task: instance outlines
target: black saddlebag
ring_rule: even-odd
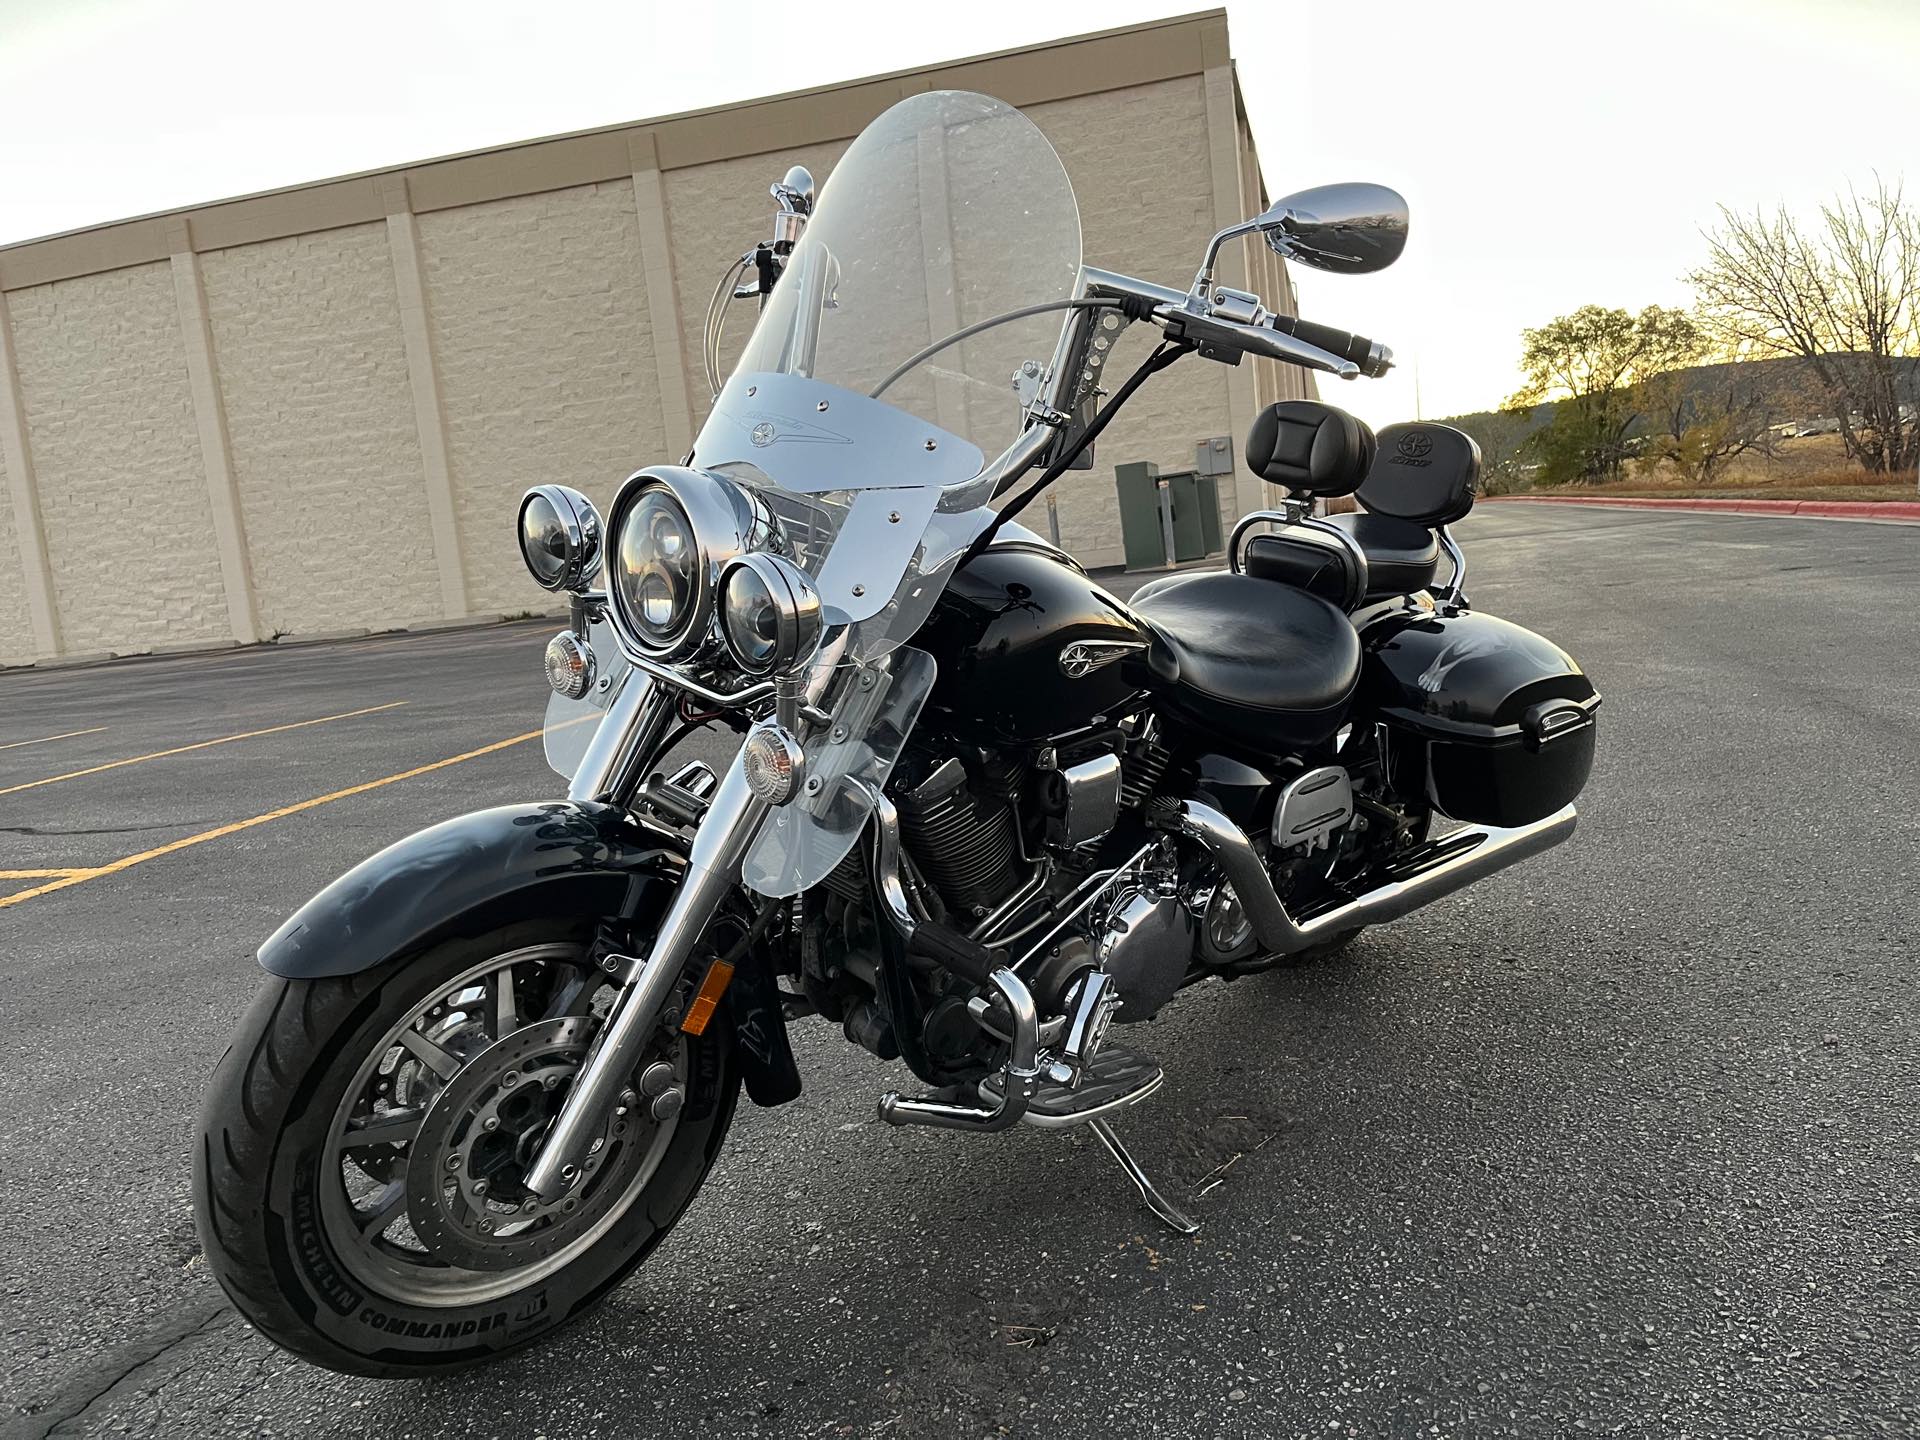
[[[1425,797],[1443,814],[1464,822],[1514,828],[1543,818],[1571,802],[1585,784],[1593,762],[1599,695],[1574,659],[1542,636],[1492,616],[1476,613],[1411,615],[1402,611],[1369,625],[1363,634],[1362,702],[1386,723],[1389,776],[1394,791],[1410,800]]]

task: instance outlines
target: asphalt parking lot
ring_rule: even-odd
[[[873,1099],[899,1078],[817,1022],[795,1027],[807,1092],[789,1108],[743,1112],[703,1197],[653,1261],[583,1325],[484,1371],[422,1384],[356,1381],[310,1369],[269,1348],[223,1305],[196,1248],[187,1161],[200,1088],[256,983],[252,949],[306,895],[373,849],[453,812],[558,791],[539,754],[541,623],[0,675],[0,1334],[0,1419],[9,1434],[1041,1436],[1404,1435],[1910,1436],[1920,1432],[1920,1005],[1914,980],[1920,828],[1920,528],[1834,522],[1487,505],[1462,527],[1476,605],[1541,630],[1582,658],[1605,695],[1600,760],[1572,844],[1363,939],[1337,962],[1190,993],[1134,1036],[1167,1065],[1169,1084],[1121,1126],[1143,1161],[1204,1224],[1192,1241],[1159,1232],[1091,1138],[1026,1130],[989,1139],[879,1126]]]

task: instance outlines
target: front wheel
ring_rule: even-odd
[[[564,1099],[613,992],[588,959],[585,935],[568,926],[529,924],[448,942],[356,975],[307,981],[268,980],[246,1014],[206,1093],[194,1177],[198,1230],[211,1269],[239,1311],[274,1343],[328,1369],[397,1378],[468,1366],[538,1339],[583,1312],[647,1257],[697,1193],[729,1128],[738,1088],[730,1025],[714,1024],[699,1038],[663,1028],[581,1163],[581,1178],[550,1202],[521,1184],[539,1140]]]

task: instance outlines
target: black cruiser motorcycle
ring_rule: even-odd
[[[708,322],[710,371],[729,298],[759,295],[758,323],[685,464],[643,468],[622,483],[604,520],[578,491],[541,485],[521,503],[519,541],[535,581],[571,596],[571,626],[547,646],[548,752],[568,795],[469,814],[414,834],[335,880],[269,938],[258,956],[269,977],[210,1083],[194,1166],[199,1230],[211,1268],[246,1319],[287,1350],[343,1372],[406,1377],[471,1364],[537,1338],[579,1314],[643,1262],[693,1200],[727,1133],[740,1087],[763,1106],[799,1093],[787,1024],[814,1015],[916,1076],[923,1094],[880,1096],[883,1121],[964,1131],[1087,1126],[1169,1227],[1195,1228],[1129,1157],[1111,1122],[1161,1084],[1161,1066],[1121,1037],[1194,983],[1293,963],[1566,840],[1593,754],[1598,697],[1576,662],[1544,638],[1469,608],[1449,526],[1472,506],[1479,456],[1467,436],[1434,424],[1369,429],[1332,406],[1289,400],[1258,416],[1244,461],[1287,498],[1235,527],[1224,568],[1157,578],[1124,604],[1014,517],[1077,461],[1134,391],[1176,359],[1264,357],[1345,378],[1385,373],[1391,352],[1367,339],[1280,314],[1212,277],[1220,246],[1256,231],[1291,262],[1349,274],[1384,268],[1405,244],[1404,202],[1376,185],[1336,185],[1294,195],[1215,237],[1186,291],[1082,265],[1077,205],[1060,160],[1030,121],[991,98],[945,91],[902,101],[853,142],[818,201],[803,170],[776,185],[776,234],[728,270]],[[743,736],[726,771],[664,759],[692,729],[717,723]],[[1106,398],[1104,363],[1134,324],[1160,332],[1148,358]],[[1353,493],[1363,512],[1318,518],[1315,499]]]

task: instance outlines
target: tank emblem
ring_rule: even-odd
[[[1063,647],[1058,658],[1059,667],[1065,676],[1076,679],[1082,678],[1097,669],[1113,663],[1130,654],[1147,648],[1145,642],[1123,641],[1074,641]]]

